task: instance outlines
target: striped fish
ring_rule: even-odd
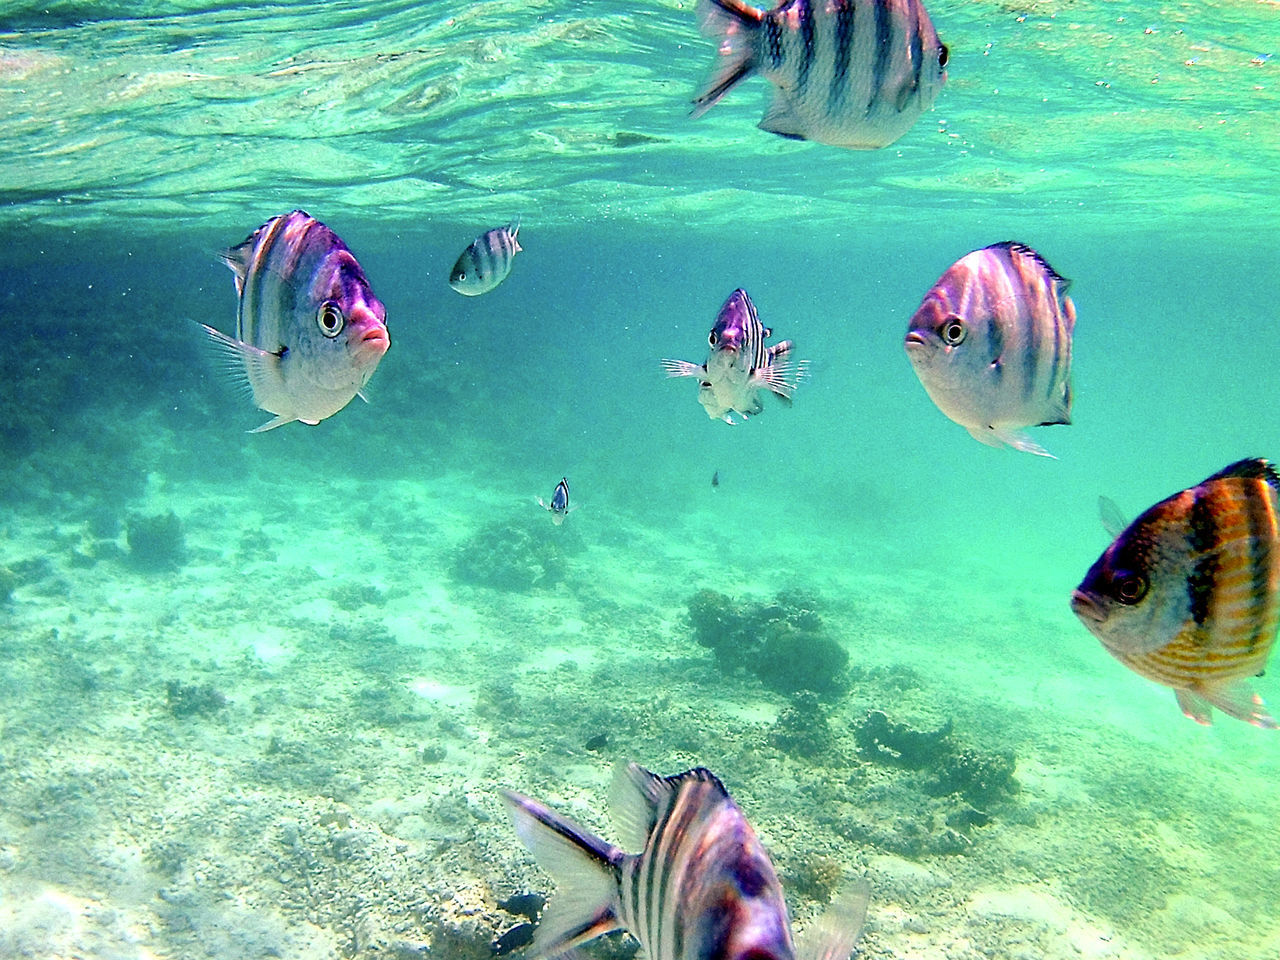
[[[735,424],[732,413],[736,412],[745,418],[760,413],[763,407],[758,394],[761,389],[767,389],[788,403],[805,371],[803,362],[794,363],[785,357],[793,347],[792,341],[786,340],[767,347],[765,341],[772,336],[772,330],[762,325],[754,305],[746,291],[740,288],[733,292],[723,305],[708,338],[711,349],[707,361],[701,365],[686,361],[667,359],[661,361],[669,377],[697,377],[700,385],[698,398],[710,418]]]
[[[538,502],[543,508],[551,512],[554,525],[561,525],[568,513],[577,508],[570,505],[569,492],[569,486],[565,477],[555,487],[550,503],[545,502],[539,497]]]
[[[1275,729],[1278,725],[1245,678],[1262,674],[1280,622],[1280,534],[1277,527],[1277,499],[1280,477],[1269,461],[1250,459],[1238,462],[1151,507],[1121,532],[1089,571],[1070,599],[1073,611],[1114,657],[1142,676],[1173,689],[1184,715],[1208,725],[1212,707],[1259,727]]]
[[[246,379],[256,406],[276,416],[253,431],[260,432],[294,421],[315,424],[344,408],[366,384],[389,347],[384,305],[375,297],[358,262],[338,235],[300,209],[268,220],[242,243],[221,255],[234,274],[239,306],[235,338],[206,325],[201,325],[230,362],[238,375]]]
[[[772,101],[759,127],[781,136],[855,149],[873,149],[886,146],[901,138],[934,102],[946,79],[947,47],[941,43],[921,0],[786,0],[768,12],[735,0],[698,0],[697,9],[703,34],[719,41],[719,59],[713,74],[694,102],[693,117],[699,117],[717,103],[735,84],[753,73],[760,73],[775,86]]]
[[[850,955],[862,927],[869,895],[865,886],[840,901],[818,926],[821,932],[796,952],[782,890],[772,863],[747,820],[714,774],[700,767],[671,777],[659,777],[633,763],[616,771],[613,794],[616,818],[639,853],[627,853],[531,799],[508,790],[503,793],[519,836],[563,890],[546,907],[528,954],[531,958],[554,956],[610,931],[625,927],[641,944],[646,960],[792,960],[797,957],[843,960]]]
[[[510,272],[515,254],[523,250],[517,239],[520,224],[518,219],[504,226],[488,230],[473,241],[458,258],[451,272],[449,282],[453,289],[466,296],[476,296],[489,292],[504,280]]]
[[[933,286],[911,319],[904,346],[918,378],[937,407],[981,442],[997,447],[1003,444],[1042,456],[1053,456],[1021,430],[1029,425],[1070,424],[1071,394],[1070,369],[1076,310],[1066,291],[1070,284],[1028,245],[1005,241],[970,253],[951,266]]]

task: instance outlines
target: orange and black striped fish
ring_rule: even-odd
[[[1280,534],[1276,525],[1280,476],[1270,461],[1247,458],[1149,508],[1121,532],[1091,568],[1071,597],[1072,610],[1111,654],[1140,675],[1174,689],[1183,714],[1207,726],[1213,708],[1267,730],[1280,727],[1247,681],[1263,672],[1280,623]]]

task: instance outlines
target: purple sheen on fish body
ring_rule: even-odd
[[[366,384],[389,347],[384,306],[374,295],[356,258],[332,230],[300,210],[270,220],[222,257],[235,274],[238,297],[237,336],[233,338],[206,327],[214,341],[241,365],[257,406],[277,416],[257,430],[269,429],[296,420],[313,424],[343,409]]]
[[[1029,426],[1070,423],[1071,392],[1070,371],[1075,312],[1071,298],[1064,294],[1069,284],[1030,248],[1010,241],[971,252],[947,269],[924,298],[910,322],[903,348],[929,397],[945,415],[968,430],[975,439],[993,446],[1006,445],[1043,456],[1052,456],[1022,431]]]

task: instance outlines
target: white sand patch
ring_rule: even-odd
[[[468,689],[460,686],[445,684],[431,678],[419,677],[408,681],[407,686],[414,693],[423,698],[443,705],[461,707],[470,709],[474,702],[474,694]]]
[[[968,908],[972,914],[979,917],[1013,919],[1027,924],[1040,926],[1052,934],[1058,946],[1057,952],[1070,957],[1136,959],[1142,955],[1133,952],[1111,931],[1091,923],[1043,887],[1021,887],[981,890],[969,897]]]
[[[1218,927],[1220,931],[1239,932],[1240,922],[1226,910],[1191,894],[1177,893],[1169,897],[1164,907],[1156,913],[1156,917],[1164,921],[1171,929],[1190,930],[1205,932]]]
[[[779,705],[760,701],[726,702],[722,704],[723,713],[727,716],[738,719],[750,724],[770,725],[777,721],[780,710]]]
[[[538,671],[550,671],[569,661],[580,668],[587,668],[593,665],[597,655],[594,649],[579,646],[571,648],[563,648],[551,647],[540,651],[523,665],[525,672]]]
[[[281,626],[265,623],[233,623],[227,627],[224,642],[229,652],[234,653],[249,650],[262,662],[273,665],[285,662],[296,655],[296,645],[290,632]]]

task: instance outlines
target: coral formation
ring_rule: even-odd
[[[794,695],[789,706],[782,712],[769,734],[770,743],[786,753],[805,758],[816,758],[831,752],[834,747],[835,739],[826,714],[816,694],[806,690]]]
[[[453,578],[458,582],[517,592],[552,586],[564,580],[567,570],[567,556],[581,542],[571,533],[550,525],[527,523],[518,526],[510,523],[498,522],[482,527],[455,550],[451,570]]]
[[[129,516],[126,537],[131,561],[138,567],[153,571],[175,570],[185,564],[187,555],[184,530],[181,521],[171,509],[167,513],[150,516],[134,515]]]
[[[201,685],[184,684],[176,680],[168,680],[166,684],[166,708],[174,717],[183,718],[199,715],[206,716],[222,710],[227,704],[226,696],[209,684]]]
[[[921,730],[890,720],[883,711],[871,710],[864,721],[855,727],[855,740],[862,755],[873,762],[890,764],[912,770],[928,770],[931,776],[921,787],[930,796],[960,795],[972,803],[993,803],[1018,790],[1014,774],[1017,761],[1011,752],[987,753],[958,745],[952,737],[953,724],[950,720],[934,730]]]
[[[787,891],[799,897],[819,903],[829,903],[842,882],[844,873],[841,863],[833,857],[817,854],[800,859],[796,866],[787,873],[784,879]]]
[[[744,668],[755,674],[766,687],[784,695],[809,690],[821,696],[834,697],[845,691],[849,656],[843,646],[828,635],[809,598],[795,593],[782,593],[771,604],[737,603],[726,595],[704,588],[688,600],[688,618],[697,642],[711,650],[721,668],[727,671]]]

